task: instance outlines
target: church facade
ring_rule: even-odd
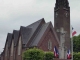
[[[41,19],[29,25],[24,27],[23,25],[22,27],[21,25],[20,30],[13,30],[13,33],[8,33],[7,36],[6,41],[3,52],[2,52],[0,56],[1,58],[1,60],[22,60],[22,56],[23,52],[30,48],[36,47],[43,50],[44,51],[50,51],[54,52],[54,48],[56,45],[56,48],[62,53],[58,53],[60,54],[60,57],[54,60],[69,60],[66,58],[67,50],[69,50],[70,49],[71,51],[71,47],[70,34],[70,9],[69,5],[68,0],[56,0],[56,2],[54,10],[54,28],[51,22],[47,22],[47,24],[44,19],[44,18]]]

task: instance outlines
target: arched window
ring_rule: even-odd
[[[21,36],[20,36],[18,44],[18,55],[22,54],[21,53]]]
[[[48,42],[48,49],[51,50],[52,48],[52,43],[50,39]]]
[[[14,41],[12,39],[11,50],[11,56],[13,56],[14,45]]]

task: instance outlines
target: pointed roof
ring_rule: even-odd
[[[57,37],[55,32],[52,26],[51,25],[53,24],[50,22],[43,24],[41,28],[39,30],[34,38],[31,43],[29,47],[33,46],[37,46],[39,42],[43,36],[46,30],[49,28],[52,28],[53,32],[58,43],[59,43],[58,37]],[[50,27],[50,26],[51,26],[52,27]]]
[[[8,48],[10,48],[10,46],[12,38],[12,33],[8,33],[7,36],[5,46],[6,48],[6,44],[8,44]]]
[[[20,29],[20,33],[22,41],[22,43],[24,47],[37,46],[37,45],[44,34],[47,29],[48,28],[53,24],[50,22],[47,23],[43,20],[45,19],[40,19],[39,21],[35,22],[32,24],[26,27],[21,26]],[[53,33],[55,34],[55,38],[57,39],[58,42],[58,37],[57,37],[55,32],[53,31]],[[52,30],[54,30],[53,28],[52,26]],[[29,45],[28,46],[28,44],[29,44]]]
[[[39,43],[40,39],[42,38],[45,32],[47,29],[52,26],[52,23],[50,22],[47,23],[45,22],[44,18],[41,19],[36,22],[35,22],[26,27],[23,26],[21,26],[19,31],[15,30],[13,31],[13,35],[11,33],[8,33],[7,40],[8,40],[8,45],[10,47],[12,39],[14,39],[14,46],[16,46],[19,39],[19,36],[21,36],[21,39],[22,39],[22,44],[23,44],[23,47],[29,47],[29,46],[37,46],[38,43]],[[54,34],[55,34],[55,37],[57,40],[58,41],[58,39],[57,36],[54,30],[53,27],[52,28]],[[29,45],[28,45],[29,44]],[[28,45],[28,46],[27,45]]]
[[[40,25],[41,26],[44,22],[45,24],[44,18],[41,19],[33,23],[26,27],[28,28],[32,28],[32,33],[30,34],[34,34],[37,29],[37,27],[38,29]]]
[[[14,44],[15,47],[17,44],[19,35],[19,31],[15,30],[13,30],[13,34]]]
[[[46,23],[42,25],[42,26],[38,31],[36,35],[32,41],[30,45],[31,46],[37,46],[38,43],[43,35],[45,31],[49,25],[51,23]]]
[[[8,39],[8,44],[10,45],[8,45],[10,49],[12,38],[12,34],[9,34]]]
[[[24,43],[25,45],[28,41],[30,37],[32,30],[32,28],[28,28],[21,26],[20,28],[20,32],[23,45]]]
[[[34,37],[36,33],[42,25],[43,24],[45,23],[44,18],[41,19],[29,25],[27,27],[22,26],[20,27],[19,36],[21,36],[21,39],[22,39],[22,43],[24,47],[27,43],[29,43]],[[16,39],[15,40],[16,40]],[[18,39],[19,40],[19,39]],[[16,42],[16,41],[15,42]]]
[[[31,42],[31,41],[34,37],[43,24],[45,23],[44,18],[43,18],[39,20],[38,21],[33,23],[26,27],[27,28],[31,28],[32,29],[30,35],[28,42],[25,43],[27,44],[29,42]]]

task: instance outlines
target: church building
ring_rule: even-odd
[[[57,50],[58,48],[59,54],[59,58],[55,58],[54,60],[69,60],[71,59],[67,59],[67,51],[70,50],[71,52],[71,48],[70,33],[70,9],[68,0],[56,0],[55,6],[54,9],[54,26],[53,28],[52,22],[45,22],[47,21],[43,19],[45,18],[42,18],[39,20],[27,26],[22,26],[21,25],[20,30],[13,30],[13,33],[8,33],[7,36],[3,52],[1,53],[0,58],[2,60],[23,60],[22,57],[23,52],[30,48],[36,47],[43,50],[44,51],[50,51],[54,52],[54,48],[56,45]]]

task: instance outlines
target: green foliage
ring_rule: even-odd
[[[73,56],[73,60],[80,60],[80,52],[76,53],[74,53]]]
[[[53,60],[54,55],[53,52],[46,52],[44,58],[46,60]]]
[[[73,39],[73,48],[74,52],[80,52],[80,35],[76,36],[74,36]]]
[[[35,48],[31,49],[29,49],[23,53],[23,60],[43,60],[44,56],[44,52],[42,50]]]
[[[23,60],[53,60],[54,56],[53,52],[49,52],[51,51],[44,53],[45,52],[37,48],[32,48],[27,50],[23,53]]]

